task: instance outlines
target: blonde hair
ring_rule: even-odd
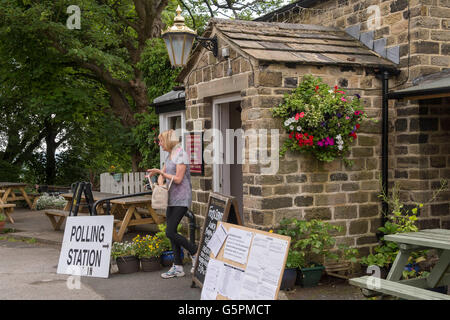
[[[170,153],[173,149],[173,148],[179,144],[179,140],[177,138],[173,129],[170,129],[159,134],[158,138],[164,142],[166,148]]]

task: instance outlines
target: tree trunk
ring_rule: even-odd
[[[45,121],[46,131],[46,135],[45,139],[46,143],[46,171],[45,169],[46,174],[45,183],[49,185],[54,185],[56,178],[56,160],[55,156],[57,147],[58,146],[55,140],[58,132],[52,124],[51,121]]]

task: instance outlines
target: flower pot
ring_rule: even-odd
[[[141,265],[141,270],[145,272],[150,272],[159,270],[162,268],[159,257],[152,257],[148,258],[142,258],[140,259]]]
[[[116,258],[117,265],[118,267],[119,273],[124,274],[138,272],[140,267],[139,260],[136,256],[122,256],[124,257],[120,257]]]
[[[312,287],[317,286],[321,278],[323,272],[325,268],[324,266],[316,266],[318,267],[304,268],[299,269],[297,282],[300,286],[305,287]]]
[[[286,290],[288,291],[293,289],[295,285],[297,276],[297,268],[285,268],[282,279],[281,283],[280,290]]]
[[[169,251],[164,251],[161,256],[161,262],[162,266],[166,267],[171,266],[173,265],[174,259],[173,251],[171,250]],[[183,250],[181,250],[181,259],[185,258],[184,257]]]
[[[5,224],[5,221],[1,221],[0,224],[0,232],[2,232],[4,228]]]
[[[116,182],[120,182],[122,179],[122,173],[115,173],[114,175],[113,173],[113,178]]]

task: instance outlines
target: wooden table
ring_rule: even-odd
[[[111,213],[115,218],[113,236],[113,240],[118,242],[122,241],[124,235],[127,227],[146,224],[159,224],[165,222],[165,217],[157,214],[151,206],[151,195],[147,196],[140,196],[111,200]],[[95,201],[109,197],[118,196],[120,194],[103,193],[94,191],[93,196]],[[61,195],[69,201],[64,209],[67,211],[70,209],[70,205],[73,195],[73,194],[68,193]],[[104,214],[103,208],[98,208],[97,211],[100,214]],[[145,209],[143,213],[138,211],[138,208],[143,208]],[[118,228],[118,233],[116,230]]]
[[[407,299],[427,299],[450,300],[450,296],[430,291],[425,289],[443,286],[450,285],[450,230],[442,229],[429,229],[416,232],[403,233],[383,236],[385,240],[396,242],[399,246],[399,252],[385,281],[380,279],[379,288],[369,288],[384,294],[392,295]],[[411,252],[426,249],[437,249],[439,260],[426,278],[418,278],[405,280],[401,280],[402,274],[410,256]],[[364,288],[368,288],[369,277],[363,277],[355,279],[350,279],[350,284]]]
[[[151,206],[151,196],[138,196],[136,197],[111,200],[112,207],[111,212],[115,217],[119,217],[121,219],[114,225],[120,229],[117,234],[114,230],[113,239],[115,241],[122,241],[122,239],[127,227],[145,224],[159,224],[165,221],[165,216],[159,216]],[[144,208],[146,217],[136,209],[138,208]]]
[[[9,219],[11,223],[15,223],[10,214],[12,213],[14,206],[16,205],[12,205],[11,202],[22,200],[26,201],[30,209],[33,210],[34,206],[29,196],[25,190],[27,184],[23,183],[0,182],[0,207],[5,213],[5,214]],[[19,190],[21,195],[17,196],[14,190]]]

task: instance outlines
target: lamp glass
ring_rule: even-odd
[[[166,33],[163,37],[166,45],[171,63],[174,66],[182,66],[186,65],[190,52],[192,48],[195,35],[190,33]]]

